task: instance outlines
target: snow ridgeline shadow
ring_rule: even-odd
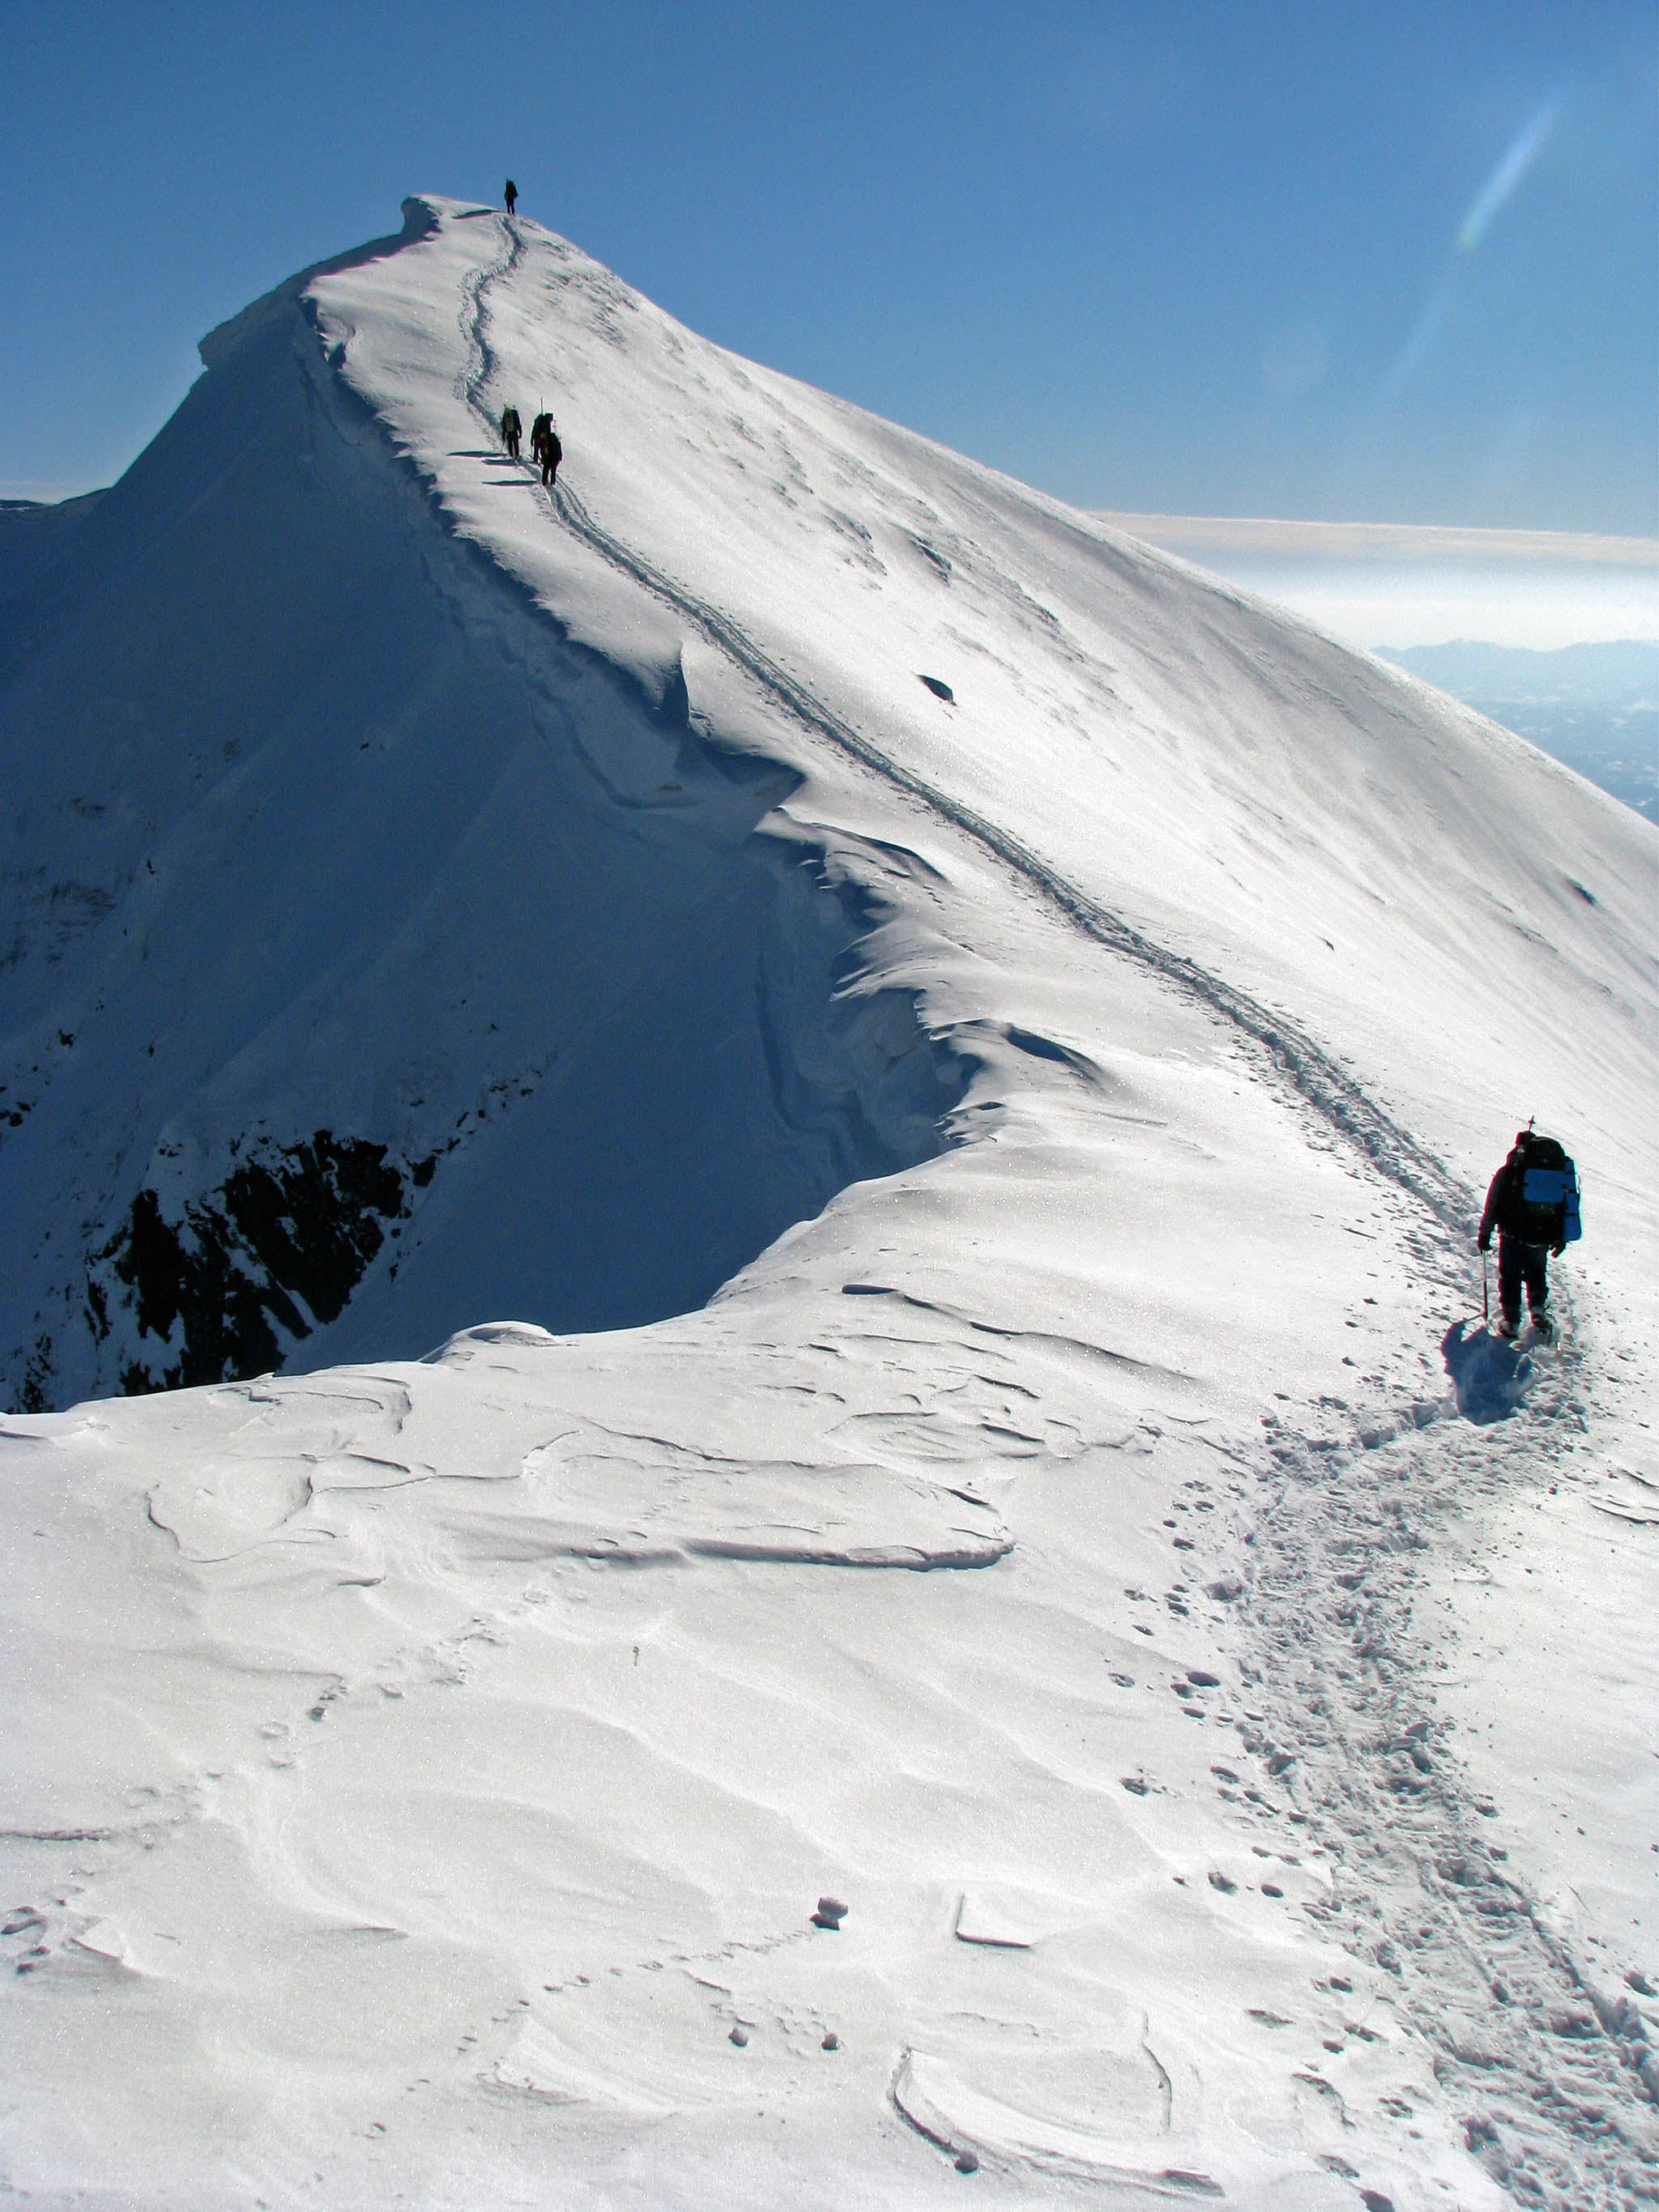
[[[0,884],[0,1089],[13,1103],[0,1148],[0,1395],[21,1408],[356,1361],[415,1358],[486,1317],[507,1315],[561,1334],[637,1326],[696,1308],[783,1232],[848,1186],[929,1158],[969,1073],[871,944],[887,914],[880,854],[827,854],[777,811],[799,781],[790,767],[722,741],[696,714],[670,642],[655,684],[580,646],[480,549],[451,530],[434,497],[334,370],[290,284],[206,344],[209,369],[157,440],[78,527],[72,555],[0,602],[0,756],[21,827]]]
[[[1522,1401],[1534,1371],[1532,1358],[1513,1342],[1493,1334],[1486,1326],[1458,1321],[1446,1332],[1440,1346],[1461,1416],[1478,1425],[1489,1425],[1510,1416]]]

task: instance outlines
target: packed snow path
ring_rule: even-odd
[[[1577,1450],[1586,1427],[1581,1358],[1570,1351],[1517,1395],[1516,1426],[1470,1431],[1447,1407],[1431,1429],[1373,1420],[1355,1434],[1308,1438],[1275,1424],[1271,1451],[1282,1473],[1261,1508],[1249,1638],[1263,1712],[1246,1747],[1299,1778],[1296,1797],[1339,1869],[1325,1914],[1358,1958],[1382,1965],[1399,1986],[1407,2015],[1434,2051],[1436,2075],[1456,2102],[1470,2148],[1521,2202],[1622,2206],[1657,2186],[1652,2021],[1570,1895],[1541,1897],[1496,1802],[1465,1757],[1443,1675],[1465,1656],[1439,1623],[1432,1559],[1444,1564],[1461,1523],[1480,1578],[1497,1508],[1536,1511],[1565,1484],[1587,1485]],[[1612,1838],[1634,1875],[1652,1804],[1652,1781],[1633,1766],[1620,1778],[1613,1803],[1575,1808],[1615,1824]],[[1580,1528],[1574,1569],[1605,1576],[1593,1528]],[[1634,1701],[1614,1720],[1614,1740],[1640,1745]],[[1340,1479],[1356,1460],[1369,1477],[1361,1486]]]
[[[1653,2191],[1655,1795],[1650,1309],[1634,1291],[1651,1237],[1651,831],[1471,715],[1008,483],[704,344],[535,225],[416,202],[404,241],[275,295],[212,341],[195,424],[253,355],[306,395],[285,530],[303,520],[307,473],[389,507],[430,580],[430,611],[570,711],[536,740],[585,764],[561,782],[565,870],[586,775],[641,837],[694,813],[735,871],[760,842],[781,905],[752,904],[811,1097],[851,1083],[902,1152],[925,1057],[965,1069],[941,1157],[845,1188],[691,1314],[625,1334],[556,1338],[523,1321],[473,1328],[421,1363],[380,1352],[422,1265],[488,1296],[490,1262],[445,1164],[385,1262],[306,1352],[364,1364],[7,1423],[0,1443],[11,1556],[5,1861],[14,1884],[1,2172],[13,2190],[171,2202],[747,2204],[1219,2201],[1283,2208],[1628,2204]],[[1590,1176],[1595,1263],[1568,1274],[1569,1344],[1525,1368],[1470,1334],[1470,1198],[1522,1108],[1563,1127]],[[568,453],[556,500],[478,435],[533,392],[556,404]],[[358,1030],[374,1085],[307,1063],[314,1102],[398,1091],[398,1041]],[[173,1109],[205,1163],[234,1138],[220,1089]],[[432,1143],[419,1106],[351,1127],[412,1162]],[[395,934],[378,990],[422,1003]],[[452,1059],[501,1052],[482,1019]],[[469,991],[499,991],[480,935]],[[647,702],[624,714],[589,662]]]

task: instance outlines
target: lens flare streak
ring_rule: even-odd
[[[1457,234],[1457,244],[1464,252],[1474,252],[1495,217],[1521,184],[1551,134],[1560,112],[1563,100],[1558,93],[1546,100],[1522,128],[1470,206]]]
[[[1473,201],[1456,234],[1455,247],[1406,342],[1379,387],[1369,414],[1372,423],[1399,398],[1449,318],[1458,293],[1462,257],[1476,250],[1494,219],[1518,188],[1553,131],[1562,109],[1563,97],[1558,92],[1544,101],[1522,128]]]

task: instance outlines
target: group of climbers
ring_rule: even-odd
[[[531,452],[540,467],[542,484],[550,486],[556,482],[557,470],[563,456],[563,448],[549,412],[543,411],[535,417],[531,432]],[[509,457],[516,460],[520,457],[521,419],[516,408],[510,404],[504,409],[499,425],[503,448]]]
[[[532,423],[530,439],[531,453],[538,465],[542,485],[551,488],[556,482],[558,467],[563,457],[562,447],[549,411],[538,412]],[[520,459],[523,425],[517,408],[508,404],[501,414],[499,428],[503,448],[510,459]],[[506,181],[504,197],[507,213],[510,218],[514,213],[518,194],[515,184],[509,177]]]

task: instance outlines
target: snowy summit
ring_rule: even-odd
[[[22,2202],[143,2205],[806,2207],[1208,2203],[1297,2211],[1624,2206],[1659,2192],[1659,1452],[1653,1443],[1656,830],[1467,708],[1104,524],[702,340],[533,221],[421,197],[401,233],[292,280],[204,342],[206,375],[110,492],[0,530],[0,741],[6,769],[0,1087],[5,1705],[0,2181]],[[1577,1160],[1586,1237],[1553,1267],[1559,1344],[1508,1346],[1485,1328],[1474,1229],[1490,1173],[1530,1115]],[[553,416],[565,458],[552,485],[496,434],[504,410]]]

